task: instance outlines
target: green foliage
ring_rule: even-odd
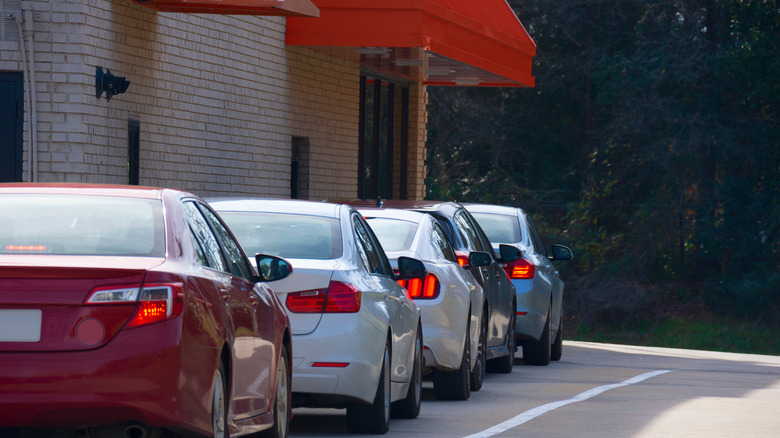
[[[539,48],[533,69],[538,82],[534,89],[430,88],[427,197],[454,200],[519,205],[548,219],[540,231],[574,247],[577,275],[591,278],[581,284],[632,283],[629,294],[674,281],[695,281],[702,299],[721,311],[767,321],[780,322],[780,122],[780,11],[775,1],[693,0],[648,2],[644,1],[509,0]]]
[[[567,339],[597,342],[677,348],[757,354],[780,355],[780,334],[773,325],[757,324],[726,317],[697,319],[681,318],[674,315],[657,321],[639,320],[624,324],[615,322],[608,324],[590,326],[583,324],[576,325]]]

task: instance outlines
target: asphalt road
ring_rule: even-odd
[[[575,342],[565,342],[562,360],[545,367],[527,366],[518,361],[511,375],[489,374],[481,391],[472,394],[470,399],[462,402],[438,401],[433,398],[431,383],[426,381],[421,416],[414,420],[392,419],[387,437],[424,437],[428,438],[551,437],[780,437],[780,357]],[[343,410],[322,410],[296,409],[291,427],[291,437],[310,437],[361,436],[347,434]]]

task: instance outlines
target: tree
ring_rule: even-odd
[[[533,70],[538,82],[534,89],[478,89],[432,88],[429,122],[429,197],[521,205],[539,212],[577,248],[580,274],[647,284],[662,284],[672,281],[699,282],[701,295],[714,305],[758,316],[757,308],[780,310],[780,205],[780,60],[780,12],[775,1],[518,0],[509,1],[539,47]]]

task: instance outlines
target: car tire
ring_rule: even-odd
[[[347,427],[350,433],[384,434],[389,430],[390,408],[391,403],[390,384],[390,358],[389,347],[386,343],[384,350],[380,376],[375,396],[373,401],[370,405],[360,404],[352,404],[347,407]]]
[[[550,312],[548,308],[547,316],[541,336],[538,341],[528,341],[523,347],[523,360],[525,364],[532,365],[545,366],[549,364],[551,357],[551,346],[550,337],[551,331]]]
[[[259,437],[266,438],[287,438],[289,429],[289,422],[291,411],[290,394],[291,389],[289,377],[289,361],[286,347],[282,346],[280,352],[280,356],[277,374],[277,383],[273,413],[274,423],[272,428],[262,433]]]
[[[435,398],[441,400],[467,400],[470,396],[470,333],[470,329],[467,327],[465,341],[460,366],[457,370],[451,371],[434,370],[433,376],[434,392]]]
[[[479,339],[477,345],[478,351],[477,360],[471,374],[470,385],[471,391],[479,391],[483,385],[484,377],[486,372],[487,342],[487,313],[485,312],[482,317],[479,335]]]
[[[558,326],[558,330],[554,341],[551,347],[551,361],[559,361],[562,356],[562,343],[563,321],[563,315],[561,315],[560,321]]]
[[[508,374],[512,372],[514,365],[514,361],[516,348],[515,341],[516,307],[513,306],[507,331],[506,338],[506,345],[508,350],[508,354],[492,360],[488,362],[487,367],[488,371],[499,373]]]
[[[422,392],[422,351],[423,347],[422,334],[422,328],[418,326],[418,334],[416,339],[412,374],[409,388],[405,399],[393,403],[391,412],[393,417],[410,419],[417,418],[420,412]]]
[[[213,438],[227,438],[227,399],[226,382],[225,377],[226,375],[223,364],[220,364],[212,391],[212,419]]]

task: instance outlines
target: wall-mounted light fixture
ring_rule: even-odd
[[[127,89],[130,83],[131,82],[125,80],[125,77],[118,77],[111,74],[110,70],[103,71],[102,66],[97,66],[96,69],[95,83],[96,91],[96,98],[100,98],[105,91],[107,101],[110,101],[111,97],[117,94],[124,93]]]

